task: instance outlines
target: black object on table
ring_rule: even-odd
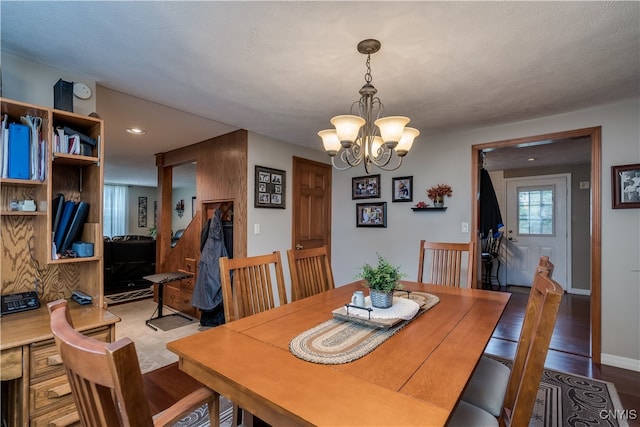
[[[164,284],[167,283],[191,277],[193,274],[181,272],[172,272],[168,273],[161,273],[145,276],[142,278],[158,285],[158,303],[156,308],[150,319],[146,320],[146,325],[157,331],[158,328],[151,323],[153,321],[167,316],[163,314],[163,292]],[[192,320],[191,318],[181,313],[172,310],[174,312],[168,316],[179,316],[188,320]],[[157,313],[156,317],[153,316]]]

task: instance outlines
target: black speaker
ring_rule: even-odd
[[[54,86],[54,108],[57,109],[66,111],[73,112],[73,82],[69,82],[59,79]]]

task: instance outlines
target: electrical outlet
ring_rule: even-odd
[[[580,181],[579,186],[580,189],[589,189],[590,187],[590,182],[588,181]]]
[[[464,233],[468,233],[469,231],[469,224],[465,222],[464,221],[461,225],[461,232]]]
[[[260,224],[254,224],[254,234],[257,235],[261,234],[261,231]]]

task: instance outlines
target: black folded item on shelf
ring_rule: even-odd
[[[92,138],[67,126],[63,126],[63,130],[65,134],[70,135],[76,134],[80,137],[80,141],[93,147],[97,144],[97,140],[94,138]]]

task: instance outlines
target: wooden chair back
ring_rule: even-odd
[[[536,274],[541,273],[545,274],[549,277],[552,277],[553,272],[554,268],[554,264],[550,261],[549,257],[545,255],[544,255],[540,257],[539,263],[536,269]]]
[[[474,242],[464,243],[444,243],[428,242],[422,239],[420,243],[418,274],[417,281],[448,286],[460,287],[461,283],[465,283],[467,288],[472,288],[472,278],[474,255]],[[463,277],[463,260],[465,255],[467,257],[466,268],[466,277]],[[424,274],[425,264],[429,267],[428,275]]]
[[[291,279],[292,297],[292,302],[301,299],[335,288],[332,270],[329,260],[326,245],[318,248],[306,249],[299,250],[291,249],[287,251]]]
[[[520,338],[518,342],[516,353],[504,400],[503,409],[499,422],[500,426],[517,426],[528,425],[533,410],[544,368],[544,364],[553,332],[559,308],[564,291],[560,285],[548,276],[545,271],[541,271],[535,276],[526,310]]]
[[[223,295],[223,303],[226,323],[276,307],[276,297],[280,306],[287,303],[283,272],[280,252],[275,250],[272,254],[241,258],[235,258],[221,257],[219,261]],[[275,293],[273,286],[274,282],[273,275],[275,275]]]
[[[106,343],[84,335],[76,331],[73,327],[66,300],[58,300],[48,304],[51,329],[65,369],[82,424],[86,426],[150,426],[174,423],[190,412],[205,403],[209,403],[209,413],[213,424],[219,420],[219,396],[206,388],[199,389],[174,405],[154,421],[145,392],[142,376],[134,343],[128,338],[123,338],[113,343]]]

